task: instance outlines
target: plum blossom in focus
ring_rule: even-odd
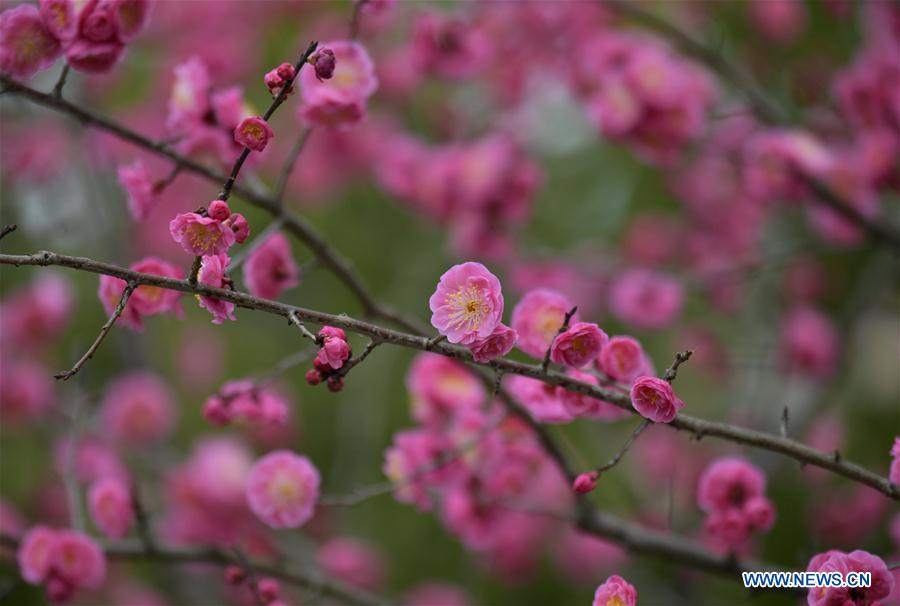
[[[429,306],[432,312],[431,323],[449,342],[467,345],[490,336],[501,322],[504,303],[499,280],[482,263],[468,262],[453,266],[442,275],[435,291],[429,299]]]

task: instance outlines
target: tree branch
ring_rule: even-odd
[[[354,606],[375,606],[387,604],[389,601],[381,597],[345,584],[306,569],[290,570],[282,566],[249,560],[248,562],[258,574],[274,577],[301,588],[320,591],[333,598]],[[146,560],[178,564],[193,564],[200,563],[211,564],[223,567],[229,565],[242,565],[234,556],[218,548],[196,549],[178,549],[161,547],[151,551],[146,550],[143,546],[134,544],[104,545],[104,552],[108,558],[132,561],[137,560]],[[0,534],[0,545],[13,550],[18,549],[19,540],[9,535]]]
[[[786,111],[772,100],[755,81],[752,76],[727,60],[721,53],[702,44],[674,25],[641,7],[635,2],[628,0],[602,0],[605,4],[661,35],[687,54],[703,63],[745,97],[755,115],[765,123],[777,126],[790,126],[791,122]],[[812,191],[814,200],[838,213],[890,247],[896,252],[900,252],[900,234],[895,227],[865,216],[821,181],[803,172],[800,177]]]
[[[0,254],[0,265],[29,266],[58,266],[116,277],[138,286],[144,284],[186,293],[198,294],[228,301],[240,307],[323,325],[333,325],[383,342],[422,351],[431,351],[473,365],[538,379],[545,383],[603,400],[626,410],[634,412],[627,394],[582,382],[553,370],[543,371],[540,366],[499,358],[486,363],[477,363],[467,348],[443,342],[434,344],[426,337],[405,333],[343,315],[336,315],[251,296],[242,292],[211,287],[201,283],[192,286],[187,281],[138,272],[104,262],[43,251],[32,255],[14,255]],[[823,468],[854,481],[870,486],[894,500],[900,501],[900,486],[892,485],[889,480],[853,463],[829,455],[798,442],[771,434],[720,422],[704,420],[679,413],[667,426],[690,432],[699,438],[711,436],[782,454],[804,463]],[[537,432],[541,443],[556,460],[565,461],[542,427],[519,405],[501,391],[500,398]]]
[[[424,334],[426,330],[425,325],[416,320],[406,318],[392,308],[378,303],[348,262],[308,223],[296,214],[284,212],[280,203],[275,199],[235,184],[231,189],[249,203],[275,216],[281,216],[285,223],[285,229],[304,243],[324,267],[331,271],[353,294],[359,302],[365,315],[385,320],[410,332]],[[175,162],[186,170],[219,185],[229,178],[217,171],[171,150],[166,142],[155,141],[115,121],[62,99],[30,88],[0,73],[0,83],[6,92],[23,97],[36,104],[67,115],[80,123],[101,129],[123,140]]]
[[[95,340],[85,353],[75,364],[70,370],[61,372],[54,375],[55,379],[66,381],[79,372],[83,365],[90,359],[91,359],[113,326],[124,310],[128,301],[136,287],[135,283],[129,281],[122,294],[118,304],[106,322],[101,328],[100,332]]]

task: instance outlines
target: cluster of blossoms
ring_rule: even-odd
[[[313,368],[306,373],[306,381],[311,385],[317,385],[324,381],[330,391],[335,392],[342,391],[344,384],[344,373],[340,371],[353,353],[346,337],[346,333],[340,328],[328,326],[324,326],[317,335],[317,341],[320,346],[313,363]]]
[[[617,32],[606,32],[583,43],[575,76],[578,92],[584,98],[588,115],[605,137],[628,145],[650,162],[670,163],[677,159],[686,144],[700,135],[705,125],[705,114],[715,100],[715,90],[706,73],[695,64],[676,56],[655,41]]]
[[[429,306],[432,312],[431,323],[449,342],[465,345],[477,361],[486,362],[506,354],[511,350],[517,339],[517,332],[502,323],[504,303],[500,282],[484,265],[473,261],[451,267],[441,277],[435,291],[429,299]]]
[[[323,45],[310,59],[315,70],[302,70],[299,76],[301,88],[302,103],[298,109],[301,119],[313,125],[332,127],[345,127],[358,123],[365,117],[368,98],[374,93],[378,86],[374,65],[366,49],[356,41],[338,40]]]
[[[295,67],[289,63],[282,63],[282,64],[266,73],[264,77],[264,82],[266,86],[273,98],[277,98],[288,83],[292,83],[296,75]],[[290,96],[294,91],[293,84],[290,84],[285,94]]]
[[[120,59],[128,42],[132,41],[146,24],[150,10],[150,0],[91,0],[79,2],[72,0],[40,0],[39,5],[23,4],[0,12],[0,71],[19,79],[27,79],[39,71],[51,67],[57,58],[64,54],[68,65],[77,70],[94,74],[108,72]]]
[[[64,603],[70,601],[78,590],[98,588],[106,576],[106,559],[104,553],[95,541],[82,533],[72,530],[56,530],[43,526],[37,526],[30,529],[24,537],[18,551],[17,557],[22,576],[28,583],[44,585],[47,598],[54,603]]]
[[[179,318],[183,317],[183,310],[181,304],[181,293],[168,289],[147,285],[141,285],[135,289],[128,301],[118,321],[123,325],[136,331],[142,331],[144,326],[144,317],[170,313]],[[111,314],[118,305],[127,286],[127,281],[105,275],[100,275],[98,295],[106,313]],[[163,260],[153,257],[149,257],[128,266],[131,270],[174,279],[183,279],[183,273],[181,269]]]
[[[289,415],[289,405],[285,398],[273,390],[260,385],[249,379],[226,382],[218,392],[207,399],[203,407],[203,416],[216,426],[225,426],[233,423],[253,425],[285,425]]]
[[[247,220],[239,213],[232,213],[227,203],[223,200],[212,200],[206,208],[202,208],[195,212],[180,213],[169,223],[169,231],[176,243],[180,245],[184,251],[195,256],[221,255],[227,252],[234,243],[243,243],[249,235],[250,229]]]
[[[0,341],[0,423],[5,428],[10,429],[40,420],[52,409],[56,401],[55,386],[50,373],[41,361],[43,350],[57,337],[65,331],[72,313],[73,295],[71,287],[65,279],[53,273],[41,275],[31,282],[9,292],[0,304],[0,333],[4,337]]]
[[[526,157],[520,146],[510,136],[494,135],[463,143],[455,143],[434,147],[406,134],[387,133],[383,135],[390,150],[373,158],[376,179],[386,192],[404,202],[426,218],[448,225],[453,249],[460,254],[477,254],[489,258],[508,257],[513,249],[509,229],[528,220],[534,196],[542,181],[541,173],[537,165]]]
[[[238,132],[242,123],[254,115],[244,98],[243,88],[237,86],[221,89],[214,89],[207,65],[200,57],[194,56],[174,68],[175,79],[168,105],[166,127],[169,134],[175,141],[173,148],[181,154],[193,157],[209,158],[223,166],[229,166],[241,152],[245,143],[258,146],[268,132],[266,123],[258,132],[252,127],[259,124],[252,120],[245,125],[248,129],[244,143],[238,140]]]
[[[765,477],[762,471],[744,459],[732,457],[717,460],[704,471],[699,481],[697,497],[699,506],[707,515],[704,526],[711,543],[725,551],[733,552],[744,548],[752,530],[768,532],[775,523],[775,507],[765,495]]]
[[[895,581],[882,558],[862,550],[856,550],[848,553],[833,549],[819,554],[811,559],[807,567],[807,572],[838,573],[844,577],[851,572],[863,572],[871,574],[871,584],[867,587],[816,587],[809,590],[807,601],[809,606],[827,606],[838,604],[845,606],[876,606],[889,603]]]
[[[234,565],[229,565],[224,572],[225,582],[234,587],[246,586],[248,591],[246,600],[256,599],[266,606],[285,606],[285,604],[281,599],[281,588],[279,583],[275,578],[269,577],[263,577],[259,579],[250,579],[246,570]]]
[[[469,548],[483,555],[487,567],[519,578],[535,567],[538,548],[548,535],[550,521],[503,506],[513,502],[527,502],[535,506],[563,503],[569,498],[563,478],[539,445],[533,433],[518,419],[505,415],[499,406],[488,403],[483,385],[464,365],[437,354],[423,353],[415,359],[407,379],[412,401],[412,416],[420,423],[420,427],[396,433],[393,446],[385,453],[384,473],[395,484],[395,498],[423,510],[437,510],[446,527]]]

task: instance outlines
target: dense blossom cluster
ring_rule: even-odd
[[[753,530],[768,532],[775,523],[775,507],[765,495],[765,477],[762,471],[744,459],[736,458],[724,458],[716,461],[704,471],[699,481],[697,497],[699,506],[707,515],[704,526],[709,538],[724,550],[733,551],[742,549]]]
[[[490,572],[514,583],[531,579],[546,554],[563,576],[595,590],[592,606],[637,606],[637,589],[618,574],[628,561],[624,550],[599,536],[630,544],[633,533],[659,532],[668,549],[739,559],[759,549],[754,540],[773,530],[781,490],[772,467],[771,500],[764,471],[741,456],[718,457],[712,445],[681,443],[667,424],[690,426],[672,384],[678,362],[660,378],[649,354],[690,346],[710,392],[728,404],[741,398],[722,389],[743,361],[743,323],[766,345],[775,379],[762,387],[789,393],[781,433],[799,431],[830,463],[804,469],[809,532],[837,547],[813,556],[808,572],[871,572],[869,588],[813,587],[806,596],[809,606],[885,606],[900,598],[900,576],[878,556],[856,548],[888,526],[896,553],[900,548],[900,519],[884,497],[900,486],[900,436],[888,447],[879,439],[883,467],[873,474],[849,464],[850,487],[834,490],[823,467],[842,466],[850,418],[797,400],[831,397],[843,358],[855,358],[870,376],[886,373],[876,352],[891,351],[855,324],[857,315],[880,329],[882,320],[854,300],[840,308],[842,293],[866,300],[868,272],[878,273],[873,235],[896,228],[884,217],[900,185],[900,7],[888,1],[751,0],[741,6],[755,36],[733,56],[748,61],[747,82],[767,71],[764,43],[792,49],[824,19],[859,15],[861,44],[855,55],[823,52],[815,64],[791,63],[781,100],[791,116],[723,64],[638,29],[646,23],[604,2],[481,2],[442,7],[388,0],[354,0],[348,33],[340,35],[330,6],[242,3],[159,3],[148,39],[163,48],[126,80],[112,71],[150,18],[150,0],[41,0],[17,3],[0,12],[0,61],[4,100],[19,94],[119,137],[89,134],[76,157],[61,129],[43,124],[12,125],[0,146],[4,184],[35,186],[16,237],[93,238],[61,210],[74,196],[73,166],[98,175],[115,172],[132,221],[115,227],[133,271],[182,282],[174,290],[126,281],[122,271],[101,272],[97,294],[110,322],[67,378],[92,357],[114,323],[141,332],[154,316],[184,317],[180,290],[192,291],[216,325],[236,320],[235,304],[207,294],[211,286],[275,300],[301,284],[289,234],[307,243],[315,258],[301,272],[318,264],[348,285],[373,323],[369,348],[355,357],[346,331],[326,324],[314,335],[293,311],[287,317],[316,347],[304,381],[338,393],[376,345],[420,341],[406,376],[413,427],[395,432],[382,465],[397,500],[431,513]],[[50,364],[75,311],[73,286],[49,272],[26,284],[5,289],[0,308],[0,423],[5,431],[39,430],[52,435],[47,474],[37,474],[34,516],[0,497],[3,540],[16,541],[20,574],[58,604],[82,594],[117,603],[165,604],[107,561],[102,547],[138,537],[147,551],[191,546],[283,563],[303,549],[303,566],[365,592],[394,591],[385,553],[364,538],[346,535],[330,511],[319,511],[321,485],[352,483],[340,452],[321,461],[324,477],[311,459],[296,452],[296,399],[286,387],[297,360],[254,378],[228,380],[216,327],[182,335],[173,380],[137,367],[158,356],[117,335],[106,341],[129,369],[69,388],[53,383]],[[375,299],[353,269],[314,229],[325,217],[292,212],[287,205],[321,203],[364,180],[417,217],[443,227],[452,259],[479,258],[450,266],[427,301],[436,335],[391,333],[387,324],[417,325]],[[286,580],[214,554],[221,592],[236,603],[287,606]],[[634,510],[629,532],[581,532],[599,482],[621,491],[609,470],[631,451],[617,471],[629,489],[602,507]],[[275,46],[258,35],[301,21],[333,39],[311,47],[298,64],[271,62]],[[637,427],[609,464],[568,472],[574,432],[591,431],[590,458],[616,453],[615,422],[635,416]],[[403,590],[403,604],[463,606],[475,602],[459,588],[437,578]],[[665,9],[674,23],[700,27],[724,9],[711,2]],[[585,190],[572,150],[622,171]],[[231,206],[244,203],[270,213],[274,222],[251,242],[249,220]],[[40,78],[31,92],[18,85],[62,58],[67,65],[53,90]],[[660,172],[663,204],[631,208],[654,187],[640,166]],[[574,196],[599,200],[597,215],[572,211],[559,193],[571,186]],[[717,422],[764,422],[736,405],[715,409]],[[683,512],[703,545],[665,532]],[[117,118],[80,109],[83,100],[109,100]],[[370,196],[347,201],[348,215],[366,222]],[[862,380],[864,398],[895,395],[877,380]],[[397,274],[411,270],[380,250],[375,260]],[[216,195],[186,174],[224,182]],[[499,275],[517,301],[505,324],[506,300]],[[737,90],[734,96],[714,83],[713,70]],[[185,436],[201,416],[206,434]],[[585,394],[588,386],[605,390],[608,401]],[[361,435],[342,428],[334,443]],[[265,64],[247,50],[265,46]],[[561,374],[583,385],[563,388]],[[248,307],[273,310],[272,300]]]
[[[91,0],[83,2],[72,0],[40,0],[39,5],[23,4],[0,13],[0,71],[21,79],[29,78],[39,71],[51,67],[59,56],[64,55],[67,64],[77,70],[89,73],[104,73],[112,69],[120,59],[128,42],[132,41],[144,27],[148,19],[151,2],[147,0]]]

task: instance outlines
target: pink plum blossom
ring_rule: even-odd
[[[571,367],[581,368],[590,364],[595,360],[608,340],[608,336],[596,324],[584,322],[576,322],[571,325],[554,339],[551,348],[551,361]]]
[[[91,517],[94,523],[104,535],[111,539],[118,540],[125,537],[134,519],[134,508],[130,489],[123,480],[114,476],[97,480],[88,490],[88,506]]]
[[[155,444],[167,437],[174,427],[177,413],[172,392],[159,376],[145,371],[133,371],[117,378],[107,385],[100,407],[100,415],[105,429],[113,440],[131,446],[147,446]]]
[[[639,341],[629,336],[613,336],[602,349],[597,359],[597,367],[612,379],[629,384],[639,377],[652,374],[653,370],[650,362]]]
[[[575,492],[579,494],[585,494],[591,492],[596,488],[599,475],[599,473],[595,471],[580,473],[573,482],[572,487]]]
[[[260,152],[264,150],[270,139],[274,138],[274,132],[263,118],[256,116],[252,116],[243,119],[234,129],[234,138],[235,142],[252,151],[256,151]]]
[[[473,356],[476,361],[484,363],[489,362],[494,359],[505,355],[511,351],[515,344],[517,339],[517,335],[516,331],[501,323],[496,327],[491,335],[484,339],[477,340],[467,345]]]
[[[91,589],[97,588],[103,581],[106,575],[106,562],[105,555],[95,541],[80,532],[69,530],[55,530],[37,525],[26,534],[19,548],[17,557],[23,578],[31,584],[44,584],[48,598],[53,602],[64,602],[70,600],[79,588]]]
[[[807,15],[804,3],[800,0],[751,0],[748,5],[750,17],[757,30],[771,40],[782,43],[791,42],[802,32],[806,25]]]
[[[849,553],[837,550],[830,550],[813,556],[807,567],[808,572],[839,573],[843,576],[850,572],[867,572],[871,574],[871,583],[869,587],[815,587],[810,589],[806,599],[809,606],[827,606],[839,604],[843,606],[877,606],[890,596],[894,583],[893,577],[881,558],[862,550],[856,550]]]
[[[555,291],[543,289],[536,289],[528,292],[513,309],[511,323],[512,328],[519,334],[517,345],[522,351],[536,358],[542,359],[559,329],[562,325],[566,314],[573,306],[569,300],[562,294]]]
[[[322,345],[317,353],[316,360],[319,364],[330,367],[335,370],[340,369],[349,358],[351,354],[351,349],[346,339],[346,335],[343,330],[335,327],[325,326],[320,331],[318,335],[322,342]]]
[[[610,295],[610,309],[614,316],[625,324],[644,329],[656,329],[665,328],[675,321],[682,309],[684,294],[681,284],[672,278],[645,269],[633,269],[624,272],[614,281]]]
[[[343,40],[320,44],[321,49],[329,49],[333,52],[336,63],[331,80],[321,80],[315,69],[302,69],[299,76],[303,103],[300,109],[300,115],[310,123],[326,126],[343,126],[359,122],[364,117],[367,99],[376,91],[378,84],[373,63],[364,47],[356,42]]]
[[[181,293],[172,290],[150,285],[141,285],[135,289],[118,321],[125,326],[137,331],[143,330],[143,317],[172,312],[178,317],[184,316],[180,303]],[[98,295],[106,313],[111,315],[117,306],[127,285],[124,280],[101,274]],[[131,270],[176,279],[182,279],[182,273],[180,269],[171,264],[153,257],[149,257],[130,265]]]
[[[117,172],[119,182],[127,194],[129,211],[135,220],[144,220],[159,203],[159,197],[153,180],[142,162],[138,160],[132,164],[120,166]]]
[[[637,592],[634,587],[621,577],[616,575],[612,575],[602,584],[596,589],[592,606],[637,606]]]
[[[380,589],[384,581],[385,573],[383,556],[372,544],[350,537],[336,537],[321,545],[316,554],[316,561],[319,567],[327,574],[334,578],[339,578],[353,586],[372,591]]]
[[[462,411],[478,408],[485,402],[486,396],[483,384],[465,365],[441,355],[426,352],[418,355],[414,360],[407,375],[406,384],[410,394],[412,415],[415,420],[427,426],[440,426]]]
[[[674,419],[678,411],[684,408],[685,404],[675,394],[671,386],[667,381],[658,378],[645,376],[637,379],[631,387],[631,401],[636,410],[644,417],[658,423],[669,423]]]
[[[50,272],[39,275],[30,283],[13,291],[5,298],[0,306],[0,331],[4,335],[0,344],[4,349],[9,346],[27,351],[38,349],[60,335],[65,330],[71,315],[74,297],[72,287],[67,279],[56,273]]]
[[[271,299],[276,299],[285,291],[298,285],[300,280],[300,272],[292,255],[290,245],[286,237],[281,232],[273,234],[264,240],[248,257],[244,267],[244,281],[250,293],[256,296]]]
[[[217,255],[225,253],[236,242],[235,233],[225,223],[209,217],[205,217],[193,212],[179,214],[169,223],[169,230],[174,240],[188,253],[195,256]]]
[[[199,283],[218,288],[224,288],[228,285],[226,272],[230,259],[227,255],[223,254],[203,256],[198,277]],[[227,320],[236,321],[234,314],[235,303],[203,295],[198,295],[199,306],[208,310],[213,316],[213,324],[220,324]]]
[[[247,501],[254,514],[265,523],[275,529],[299,527],[312,517],[319,492],[320,474],[308,459],[286,450],[272,452],[258,460],[254,465],[247,479],[246,492]]]
[[[780,348],[782,361],[787,370],[815,378],[826,378],[834,372],[838,359],[840,343],[836,327],[830,318],[821,312],[811,307],[801,306],[790,310],[785,316],[782,323]]]
[[[429,300],[429,306],[432,312],[431,323],[449,342],[467,345],[490,336],[501,322],[504,303],[499,280],[482,264],[474,262],[467,262],[452,267],[442,275],[435,291]]]
[[[765,496],[765,477],[761,471],[746,460],[734,457],[728,457],[717,460],[704,471],[699,480],[697,496],[700,508],[708,514],[704,524],[707,535],[715,542],[728,550],[740,549],[748,539],[751,530],[766,532],[772,528],[775,520],[774,504]]]
[[[416,59],[419,69],[428,74],[451,79],[460,79],[474,75],[484,63],[489,47],[486,36],[470,23],[453,16],[431,11],[420,16],[414,25],[412,54]]]
[[[20,360],[0,359],[0,419],[6,428],[12,429],[16,426],[35,421],[43,417],[55,404],[55,387],[50,372],[39,364],[24,358]]]
[[[62,53],[62,48],[57,38],[49,31],[36,7],[29,4],[23,4],[4,10],[0,15],[0,71],[17,79],[28,79],[36,73],[51,66]]]
[[[281,91],[287,83],[293,81],[296,73],[294,66],[289,63],[282,63],[282,64],[266,73],[264,77],[264,82],[273,98],[277,98]],[[285,95],[289,95],[293,93],[293,84]]]
[[[290,409],[288,401],[276,391],[268,387],[260,385],[249,379],[226,382],[218,393],[208,398],[203,406],[203,414],[209,421],[217,425],[225,425],[231,423],[245,423],[253,425],[267,424],[272,425],[284,425],[287,421]]]
[[[570,422],[574,417],[566,407],[556,388],[539,380],[519,375],[513,375],[506,380],[507,386],[510,392],[528,411],[535,421],[542,423],[548,423],[557,424]]]

